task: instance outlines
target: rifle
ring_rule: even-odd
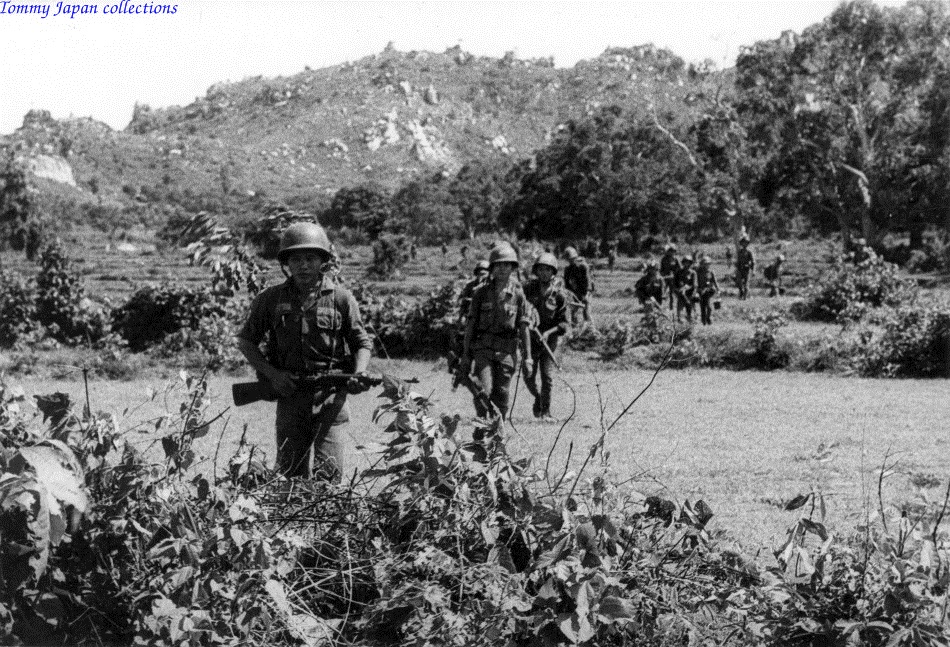
[[[452,390],[456,391],[459,386],[463,386],[470,392],[477,403],[484,409],[498,415],[499,411],[483,388],[480,382],[465,371],[461,365],[461,358],[455,351],[450,351],[447,356],[448,362],[448,368],[453,377]]]
[[[383,380],[381,375],[345,373],[324,373],[326,374],[308,375],[300,377],[295,380],[299,388],[315,391],[328,388],[333,390],[345,387],[352,378],[368,388],[382,384]],[[270,382],[266,380],[232,384],[232,396],[235,406],[242,406],[259,401],[273,401],[277,399],[279,394]]]
[[[536,326],[529,329],[540,343],[542,348],[551,359],[557,369],[562,369],[553,352],[542,335],[539,329]]]

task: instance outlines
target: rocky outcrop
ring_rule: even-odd
[[[71,165],[64,159],[58,156],[38,154],[29,157],[24,160],[24,164],[28,171],[38,178],[44,178],[76,188],[76,183]]]

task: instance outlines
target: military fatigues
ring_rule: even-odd
[[[238,336],[256,345],[265,344],[264,354],[273,367],[300,375],[323,373],[330,371],[351,372],[358,349],[372,349],[372,340],[363,327],[357,302],[349,291],[325,278],[317,293],[305,295],[290,280],[264,290],[253,301],[249,316]],[[343,469],[343,431],[350,415],[344,390],[315,391],[299,387],[291,396],[278,399],[276,416],[277,468],[286,476],[310,477],[311,473],[311,448],[315,449],[320,470],[326,475],[338,477]]]
[[[674,278],[680,266],[674,254],[664,254],[661,258],[659,266],[659,273],[665,285],[669,295],[669,310],[674,309],[675,297]],[[662,304],[662,298],[658,302]]]
[[[475,289],[469,309],[467,326],[471,328],[470,350],[474,366],[474,371],[483,389],[502,416],[507,417],[509,406],[509,392],[511,379],[517,366],[518,356],[518,342],[522,329],[530,324],[528,304],[521,286],[512,276],[498,294],[494,293],[494,282],[490,279]],[[489,412],[475,399],[476,415],[487,418]]]
[[[652,300],[661,305],[663,301],[663,296],[664,282],[657,273],[648,271],[644,276],[640,277],[635,284],[635,293],[642,306],[645,305]]]
[[[534,307],[538,318],[537,329],[538,333],[545,333],[550,330],[555,330],[547,339],[547,345],[552,353],[556,352],[560,338],[569,331],[568,302],[560,282],[555,279],[545,284],[535,277],[525,285],[524,290],[527,301]],[[535,402],[534,411],[535,416],[550,416],[551,397],[554,368],[554,360],[544,349],[537,334],[533,334],[531,355],[535,362],[535,372],[541,375],[541,384],[538,397]]]
[[[764,271],[764,276],[769,286],[771,298],[777,296],[782,292],[782,261],[772,261],[774,262],[767,266]]]
[[[712,300],[719,289],[718,283],[715,275],[711,268],[700,266],[696,273],[696,281],[699,298],[701,321],[703,325],[711,325]]]
[[[682,266],[675,272],[673,284],[676,298],[676,310],[677,322],[681,317],[681,313],[685,310],[687,322],[692,322],[693,308],[693,300],[696,295],[697,289],[697,281],[696,272],[689,266]]]
[[[578,257],[570,262],[564,270],[564,284],[566,288],[574,298],[570,308],[570,318],[572,323],[577,323],[577,312],[581,310],[584,322],[591,322],[591,317],[589,311],[589,294],[592,289],[592,282],[590,274],[590,269],[585,259]]]
[[[749,281],[755,266],[755,260],[752,251],[747,247],[740,247],[737,254],[736,261],[736,281],[739,292],[739,299],[747,299],[749,295]]]

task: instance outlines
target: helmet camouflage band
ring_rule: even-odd
[[[489,265],[493,266],[498,263],[509,263],[518,264],[518,256],[511,244],[503,241],[495,245],[490,252],[489,257]]]
[[[278,254],[278,260],[281,264],[285,264],[290,254],[297,250],[309,250],[321,252],[328,256],[332,255],[330,242],[323,227],[315,223],[304,222],[290,225],[282,234]]]
[[[557,259],[552,253],[544,252],[538,256],[533,265],[532,271],[536,271],[539,266],[546,266],[552,268],[556,273],[558,269]]]

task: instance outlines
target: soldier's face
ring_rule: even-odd
[[[491,269],[491,277],[499,281],[504,282],[509,279],[515,267],[514,263],[500,262],[494,264]]]
[[[544,265],[541,265],[536,268],[534,272],[537,277],[543,282],[547,282],[551,281],[555,273],[554,269]]]
[[[288,254],[287,261],[288,269],[297,287],[304,289],[311,288],[319,284],[322,278],[324,264],[329,260],[325,254],[310,250],[299,250]]]

